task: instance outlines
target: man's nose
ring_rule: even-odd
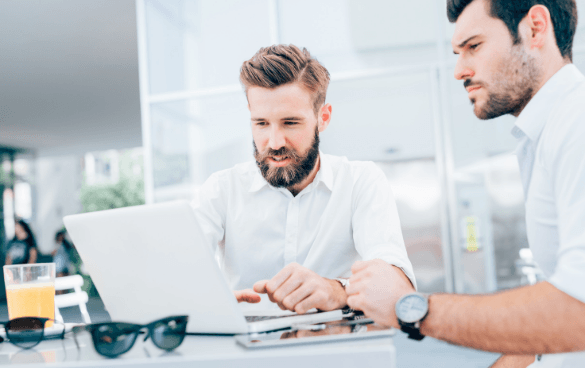
[[[281,129],[280,128],[273,125],[273,126],[270,133],[269,143],[269,147],[274,150],[277,150],[285,146],[286,142],[285,136]]]
[[[455,79],[460,80],[468,79],[474,77],[475,73],[467,64],[463,59],[462,57],[459,57],[456,64],[454,74]]]

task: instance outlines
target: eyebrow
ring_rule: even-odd
[[[474,35],[468,38],[464,41],[458,45],[456,46],[460,49],[466,46],[466,44],[470,42],[472,40],[477,37],[479,37],[478,33],[477,35]],[[454,49],[454,54],[457,54]]]
[[[301,117],[286,117],[282,119],[281,120],[285,121],[283,120],[290,121],[301,121],[305,119]]]
[[[301,121],[305,120],[304,118],[300,117],[296,117],[292,116],[294,117],[287,117],[280,119],[283,121]],[[265,121],[268,119],[262,118],[253,118],[250,120],[255,121]]]

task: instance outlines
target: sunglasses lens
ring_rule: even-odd
[[[182,342],[184,338],[188,320],[187,317],[176,317],[171,319],[166,319],[155,323],[151,330],[152,332],[151,337],[154,344],[158,347],[165,350],[172,350],[178,347]]]
[[[95,348],[98,353],[107,357],[115,357],[128,351],[133,346],[138,334],[140,326],[122,323],[107,323],[109,324],[96,325],[91,332]]]
[[[25,349],[31,348],[35,346],[43,339],[45,322],[47,320],[31,317],[24,317],[11,320],[6,325],[6,334],[11,343]]]

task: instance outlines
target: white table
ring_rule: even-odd
[[[65,340],[45,340],[33,350],[22,350],[7,342],[0,344],[0,366],[4,365],[34,367],[107,367],[130,366],[154,368],[180,367],[215,368],[248,367],[261,368],[265,367],[276,368],[342,367],[374,368],[378,367],[395,368],[396,351],[391,337],[363,340],[272,348],[250,350],[238,345],[232,336],[186,336],[182,345],[169,354],[153,345],[150,339],[145,342],[139,337],[130,351],[115,359],[108,359],[96,354],[89,333],[78,334],[79,350],[71,336],[66,336]]]

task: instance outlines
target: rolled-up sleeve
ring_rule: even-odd
[[[402,233],[396,203],[392,191],[384,174],[375,164],[370,163],[361,175],[356,183],[352,204],[353,210],[352,220],[353,236],[357,251],[364,260],[381,259],[397,267],[401,268],[416,289],[417,285],[412,266],[407,254]]]

